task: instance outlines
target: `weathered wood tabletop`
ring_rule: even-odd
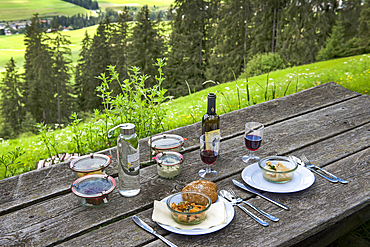
[[[106,206],[98,208],[85,208],[80,205],[80,200],[69,190],[75,178],[67,162],[44,168],[6,179],[0,180],[0,246],[166,246],[162,241],[140,228],[132,221],[131,216],[137,215],[169,240],[179,246],[325,246],[370,218],[370,97],[353,92],[333,83],[328,83],[298,93],[225,114],[221,116],[221,131],[222,137],[220,158],[213,166],[220,174],[214,181],[220,189],[232,188],[244,198],[264,210],[280,218],[279,222],[268,221],[270,226],[262,227],[238,208],[235,208],[235,217],[229,225],[217,232],[196,236],[189,236],[168,232],[151,220],[154,200],[160,200],[182,189],[187,183],[199,179],[197,172],[203,166],[199,156],[198,138],[201,132],[201,123],[169,131],[187,138],[186,148],[182,151],[184,159],[180,176],[176,179],[166,180],[158,177],[155,164],[141,169],[141,193],[133,198],[122,198],[116,189],[113,193],[113,198]],[[290,207],[291,211],[286,211],[259,197],[241,190],[232,184],[231,179],[242,181],[241,173],[246,166],[240,158],[247,153],[243,139],[244,124],[250,121],[257,121],[266,125],[262,147],[255,153],[262,157],[273,155],[293,155],[299,157],[304,154],[315,164],[349,181],[349,184],[332,183],[316,175],[314,185],[302,191],[291,193],[262,193]],[[107,174],[117,177],[116,148],[102,151],[113,156],[111,166],[107,170]],[[141,144],[141,162],[149,160],[148,154],[147,139],[142,139]]]

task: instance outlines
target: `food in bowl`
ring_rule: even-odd
[[[208,209],[209,209],[212,203],[211,199],[207,196],[201,193],[192,191],[186,192],[180,192],[169,197],[167,200],[166,204],[171,213],[172,217],[174,221],[180,224],[189,225],[195,225],[200,223],[204,221],[206,217]],[[185,200],[183,199],[184,195],[189,197],[190,194],[194,196],[189,198],[201,198],[201,203]]]
[[[180,175],[181,169],[181,164],[183,160],[183,156],[179,153],[171,151],[166,151],[156,155],[156,156],[152,158],[155,159],[157,163],[157,169],[158,175],[162,178],[168,179],[172,179]]]
[[[260,160],[258,163],[260,168],[261,168],[264,179],[270,182],[277,183],[286,183],[292,180],[294,175],[294,173],[298,166],[298,164],[294,161],[286,157],[280,156],[271,156]]]
[[[75,181],[72,185],[71,189],[73,193],[77,196],[81,198],[81,204],[86,207],[95,207],[102,206],[106,204],[110,201],[111,197],[110,195],[113,191],[116,185],[116,182],[114,178],[105,174],[94,174],[92,175],[88,175],[81,177]]]

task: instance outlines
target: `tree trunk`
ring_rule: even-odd
[[[275,30],[276,14],[276,7],[274,7],[274,15],[273,22],[272,37],[272,53],[274,53],[275,34]]]
[[[244,62],[243,64],[244,68],[244,72],[246,69],[246,56],[247,46],[248,30],[248,25],[249,9],[249,3],[248,5],[247,11],[246,22],[245,27],[244,44],[244,48],[243,46],[244,50],[243,56],[244,60],[243,58]]]
[[[60,127],[61,121],[61,116],[60,101],[60,95],[59,88],[59,84],[58,80],[59,82],[58,78],[56,83],[57,87],[57,101],[58,117],[58,123]]]

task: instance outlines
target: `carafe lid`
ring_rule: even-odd
[[[124,123],[126,124],[121,124],[120,126],[122,136],[123,135],[131,135],[135,133],[135,125],[131,123]]]
[[[113,133],[116,128],[120,127],[120,133],[123,135],[131,135],[135,134],[135,125],[131,123],[124,123],[126,124],[121,124],[116,126],[108,131],[108,136],[109,138],[112,137]]]

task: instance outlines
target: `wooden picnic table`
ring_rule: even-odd
[[[279,223],[266,220],[271,224],[267,227],[261,226],[239,209],[235,207],[235,217],[228,226],[216,232],[197,236],[182,235],[166,231],[151,219],[154,200],[160,200],[182,189],[187,183],[199,179],[198,170],[203,166],[199,156],[199,146],[198,141],[201,131],[201,123],[197,123],[166,132],[180,135],[188,139],[183,152],[184,160],[180,176],[171,180],[162,179],[157,174],[156,165],[143,166],[141,170],[141,193],[133,198],[121,197],[116,188],[109,204],[98,208],[87,208],[80,205],[80,201],[71,191],[71,185],[75,178],[67,163],[62,163],[9,178],[0,180],[0,246],[166,246],[162,241],[140,228],[132,221],[131,216],[137,215],[169,240],[179,246],[325,246],[370,218],[370,119],[370,97],[346,89],[334,83],[327,83],[291,95],[238,110],[221,116],[221,130],[222,138],[220,159],[212,166],[220,174],[214,181],[220,189],[233,188],[241,197],[279,218]],[[262,193],[290,207],[291,211],[286,211],[263,199],[240,189],[233,185],[231,181],[235,179],[242,182],[241,173],[246,166],[240,158],[247,153],[243,140],[244,124],[250,121],[256,121],[265,124],[264,139],[261,148],[255,153],[261,157],[276,155],[286,156],[291,155],[299,157],[304,154],[315,164],[349,181],[349,184],[332,183],[316,175],[314,184],[305,190],[292,193]],[[116,149],[112,148],[101,152],[112,156],[112,163],[107,171],[110,176],[117,177]],[[141,146],[141,163],[149,160],[149,151],[146,138],[139,141]]]

